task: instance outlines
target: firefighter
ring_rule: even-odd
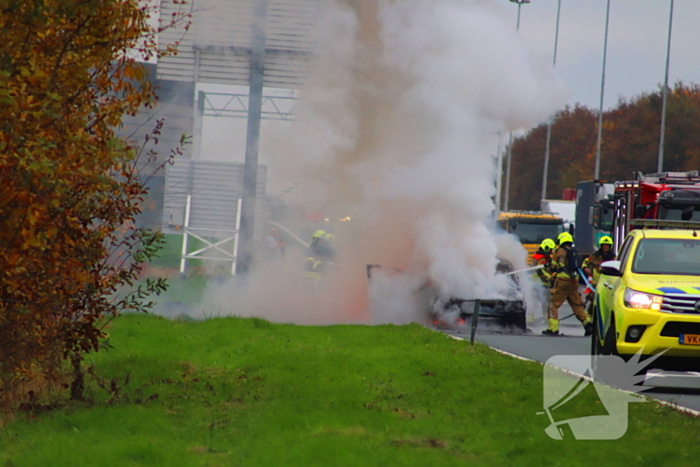
[[[548,328],[541,334],[549,336],[559,336],[559,328],[558,310],[564,301],[568,302],[576,316],[584,327],[586,336],[591,335],[593,330],[591,319],[584,308],[578,288],[578,267],[576,255],[573,246],[573,237],[567,231],[558,236],[559,248],[552,254],[550,270],[555,278],[551,292],[551,298],[548,311]]]
[[[591,284],[595,287],[597,286],[600,274],[600,266],[603,262],[615,260],[616,256],[613,250],[613,239],[609,236],[602,236],[599,241],[599,249],[584,260],[582,267],[583,272],[587,275]]]
[[[543,316],[547,314],[547,309],[551,293],[550,291],[552,283],[552,274],[550,271],[551,254],[556,245],[552,239],[545,239],[540,245],[538,250],[532,257],[532,266],[544,266],[536,270],[533,278],[536,285],[535,289],[543,306]]]
[[[307,256],[304,265],[304,269],[306,277],[314,279],[320,279],[328,261],[334,257],[334,251],[328,241],[328,234],[324,231],[320,229],[314,232],[311,243],[307,251]]]
[[[533,267],[541,265],[545,267],[536,270],[538,283],[544,286],[548,289],[551,287],[552,277],[549,266],[550,264],[552,251],[556,246],[555,242],[551,239],[544,239],[540,245],[539,248],[532,258],[532,265]]]
[[[586,300],[590,302],[590,307],[592,307],[594,293],[598,283],[600,275],[600,266],[603,262],[608,261],[615,260],[616,256],[613,250],[613,239],[609,236],[602,236],[599,241],[599,249],[585,259],[582,265],[582,269],[588,278],[589,282],[592,286],[592,290],[589,289]]]

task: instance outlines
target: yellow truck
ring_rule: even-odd
[[[561,233],[565,231],[563,218],[550,213],[546,213],[539,211],[508,211],[499,213],[497,220],[498,226],[505,231],[516,235],[528,252],[528,260],[536,252],[541,242],[548,238],[556,241],[557,236]]]

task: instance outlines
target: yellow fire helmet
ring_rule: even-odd
[[[540,245],[540,249],[545,252],[548,252],[556,247],[556,246],[555,242],[551,239],[545,239]]]
[[[599,247],[602,247],[602,245],[606,244],[611,246],[612,248],[613,242],[613,241],[611,237],[609,236],[604,236],[600,238],[599,243]]]
[[[323,230],[316,230],[313,235],[313,239],[322,238],[326,238],[326,232]]]
[[[571,234],[567,232],[562,232],[564,233],[559,234],[557,238],[559,246],[565,243],[573,243],[573,238]]]

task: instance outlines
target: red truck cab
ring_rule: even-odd
[[[618,249],[628,232],[634,228],[637,220],[689,221],[700,222],[700,174],[697,170],[688,172],[668,172],[644,175],[639,173],[636,180],[616,182],[614,196],[614,206],[612,234],[615,245]]]

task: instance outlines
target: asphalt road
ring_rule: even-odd
[[[493,330],[481,330],[477,329],[476,340],[494,348],[528,359],[544,363],[553,356],[572,355],[590,355],[591,339],[583,336],[583,328],[575,318],[571,317],[560,322],[560,331],[565,335],[560,337],[547,337],[541,335],[541,331],[546,327],[543,321],[528,324],[528,333],[519,335],[500,332]],[[674,373],[651,370],[648,374],[644,385],[650,388],[642,393],[646,396],[655,398],[669,402],[694,410],[700,411],[700,373]],[[470,328],[457,331],[442,331],[453,336],[470,340]],[[564,317],[570,314],[569,305],[564,305],[560,311],[560,316]]]

